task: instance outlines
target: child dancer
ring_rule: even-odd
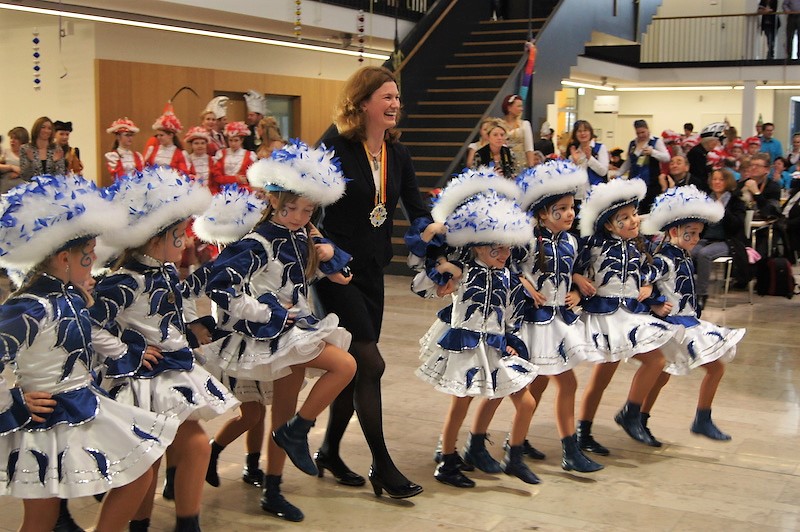
[[[247,431],[246,444],[247,454],[242,479],[245,483],[263,488],[264,473],[259,466],[264,430],[265,405],[271,402],[272,388],[270,384],[244,378],[235,378],[220,373],[219,378],[241,402],[240,415],[227,421],[211,441],[211,456],[206,477],[206,482],[217,488],[220,484],[217,468],[218,458],[223,449],[243,433]],[[195,219],[193,227],[197,237],[204,242],[222,247],[238,241],[251,231],[261,218],[268,203],[249,191],[229,184],[212,199],[211,206],[199,217]],[[205,293],[208,271],[212,266],[209,262],[188,278],[184,284],[189,290],[189,297]]]
[[[524,171],[516,180],[523,192],[520,202],[522,208],[533,214],[533,238],[528,245],[526,254],[520,257],[517,266],[522,274],[521,280],[527,291],[520,336],[531,355],[531,362],[539,367],[539,375],[536,380],[552,378],[558,386],[555,406],[557,426],[562,444],[562,469],[593,473],[604,467],[584,455],[578,446],[575,431],[574,409],[577,384],[573,369],[580,362],[587,359],[585,329],[574,309],[580,302],[580,293],[572,287],[572,270],[579,250],[577,239],[568,232],[575,218],[574,195],[583,188],[587,178],[585,172],[572,164],[552,162]]]
[[[139,128],[135,125],[133,121],[127,118],[121,118],[114,121],[106,131],[116,136],[115,140],[111,151],[105,154],[106,164],[113,180],[118,179],[127,174],[136,171],[142,171],[144,164],[144,160],[141,153],[131,150],[134,135],[139,132]]]
[[[247,173],[248,168],[257,160],[255,153],[242,147],[243,141],[251,133],[245,122],[230,122],[224,126],[224,132],[228,142],[228,147],[220,150],[215,154],[216,167],[215,172],[216,182],[212,184],[212,193],[218,193],[221,186],[234,183],[246,188],[248,184]]]
[[[676,362],[668,365],[642,407],[642,419],[647,419],[661,389],[672,375],[684,375],[699,366],[706,370],[706,375],[701,385],[695,419],[690,429],[692,433],[703,435],[715,440],[727,441],[732,438],[718,429],[711,419],[711,407],[717,388],[725,370],[725,365],[735,357],[737,344],[745,334],[745,329],[729,329],[698,319],[695,311],[694,270],[690,252],[699,240],[704,224],[717,222],[723,218],[724,207],[694,186],[672,188],[657,198],[647,220],[641,226],[646,235],[662,231],[666,232],[663,244],[654,257],[654,266],[657,271],[655,295],[660,295],[664,301],[650,308],[667,322],[686,327],[683,341],[671,340],[661,348],[668,358],[672,357]]]
[[[183,140],[189,151],[182,152],[187,165],[188,174],[197,179],[206,186],[210,187],[214,187],[216,164],[213,158],[208,152],[210,137],[207,130],[203,127],[198,126],[190,128]]]
[[[91,326],[87,308],[93,301],[80,287],[89,276],[94,257],[95,236],[99,227],[114,231],[113,223],[125,215],[100,197],[94,185],[78,177],[41,177],[11,190],[0,202],[0,266],[20,271],[25,276],[22,286],[0,308],[0,372],[5,363],[13,364],[17,383],[10,390],[0,377],[0,494],[23,498],[24,514],[21,530],[52,530],[59,513],[59,500],[108,492],[95,531],[123,530],[145,496],[152,479],[152,468],[175,436],[178,421],[111,400],[93,384]],[[138,360],[146,366],[156,362],[151,355]]]
[[[487,169],[478,172],[469,170],[450,182],[438,198],[432,212],[434,223],[444,223],[447,229],[445,239],[450,246],[471,248],[470,257],[458,265],[462,271],[460,278],[453,277],[437,288],[437,296],[452,294],[452,304],[439,312],[439,318],[420,341],[422,363],[415,374],[441,391],[453,396],[442,434],[443,461],[436,467],[434,477],[441,482],[460,488],[474,487],[475,483],[462,473],[462,464],[456,452],[456,438],[473,397],[501,398],[510,394],[516,408],[509,448],[503,461],[503,471],[530,484],[539,484],[539,479],[522,460],[522,444],[533,414],[534,402],[526,387],[536,375],[536,366],[530,363],[524,346],[515,335],[519,316],[520,284],[505,266],[512,245],[525,244],[529,237],[529,219],[513,200],[519,192],[518,187]]]
[[[147,142],[144,153],[145,166],[167,166],[183,173],[187,172],[187,165],[183,155],[183,151],[178,136],[182,130],[182,124],[175,115],[171,104],[167,104],[165,111],[154,123],[152,127],[155,132],[154,136]]]
[[[576,265],[573,280],[585,297],[582,319],[585,323],[587,340],[606,361],[596,365],[584,394],[580,409],[577,434],[581,449],[604,455],[609,453],[608,449],[596,442],[591,435],[591,425],[603,393],[621,361],[633,358],[641,362],[631,384],[626,404],[614,419],[631,438],[651,446],[658,446],[658,442],[646,431],[640,416],[640,408],[664,366],[664,358],[659,348],[681,331],[680,327],[662,321],[648,314],[648,307],[640,302],[650,296],[653,288],[645,283],[650,272],[645,255],[637,248],[636,241],[639,234],[639,219],[636,208],[645,195],[646,187],[642,181],[617,179],[592,187],[581,211],[579,223],[581,235],[588,238]]]
[[[356,370],[355,360],[346,352],[352,336],[338,325],[338,316],[330,314],[321,319],[313,316],[307,297],[308,281],[319,275],[318,269],[336,282],[347,283],[350,279],[346,266],[350,257],[326,242],[316,239],[310,221],[316,207],[336,202],[344,192],[344,179],[331,151],[310,148],[296,140],[284,149],[274,151],[270,158],[259,161],[247,172],[251,185],[268,190],[269,206],[253,231],[240,240],[226,247],[212,265],[208,274],[207,293],[222,312],[220,326],[229,336],[207,346],[208,365],[217,367],[228,376],[272,383],[274,399],[271,412],[272,438],[268,444],[265,483],[261,506],[264,511],[290,521],[301,521],[304,517],[302,511],[287,501],[280,492],[281,477],[286,456],[305,473],[315,475],[319,472],[308,451],[307,435],[316,418],[351,380]],[[298,393],[304,381],[305,368],[317,368],[325,372],[314,385],[299,411],[295,411]]]
[[[128,227],[113,236],[114,245],[125,250],[112,273],[99,281],[96,287],[97,303],[91,310],[98,351],[122,355],[121,362],[107,367],[106,380],[110,395],[123,403],[136,405],[154,412],[176,416],[181,423],[175,440],[168,451],[168,461],[175,469],[175,486],[176,530],[199,530],[199,515],[203,482],[209,459],[208,438],[199,423],[199,419],[211,419],[239,405],[224,386],[201,367],[196,365],[186,337],[186,325],[183,319],[181,289],[174,264],[181,258],[189,216],[200,213],[210,203],[211,193],[197,181],[166,168],[152,168],[137,176],[132,176],[117,182],[115,202],[126,208]],[[150,491],[131,524],[131,530],[147,530],[152,509],[157,463]],[[137,363],[144,351],[159,359],[150,367]]]

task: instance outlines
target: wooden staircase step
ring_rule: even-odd
[[[516,40],[498,41],[478,41],[464,42],[462,46],[476,46],[499,45],[524,45],[525,39],[514,39]]]
[[[472,76],[438,76],[434,79],[439,80],[500,80],[504,80],[508,79],[508,75],[476,75]]]
[[[440,177],[442,174],[442,172],[422,171],[417,171],[415,172],[418,177]]]
[[[495,20],[483,20],[479,21],[479,25],[497,25],[512,24],[523,23],[527,24],[529,20],[533,23],[540,22],[544,22],[548,19],[544,18],[533,18],[529,19],[525,18],[526,19],[508,19],[493,21]]]
[[[415,161],[431,161],[444,162],[448,162],[453,161],[451,157],[424,156],[423,156],[414,156],[411,158]]]
[[[472,57],[495,56],[507,56],[505,55],[521,56],[523,52],[519,51],[503,51],[501,52],[461,52],[453,53],[454,57]]]
[[[493,35],[515,33],[521,33],[525,35],[527,34],[527,28],[516,28],[514,29],[490,30],[481,30],[473,31],[468,35]]]
[[[445,65],[445,69],[463,69],[467,68],[471,69],[484,68],[506,68],[513,69],[516,65],[516,63],[490,63],[476,64],[471,64],[455,65],[451,64]]]

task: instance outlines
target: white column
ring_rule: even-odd
[[[744,82],[744,87],[742,97],[742,126],[741,137],[746,138],[755,134],[756,110],[756,81],[748,80]]]

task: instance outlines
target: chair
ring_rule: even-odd
[[[725,264],[725,271],[723,304],[722,311],[726,310],[727,305],[727,301],[731,279],[733,260],[732,256],[722,256],[713,261],[714,264]],[[744,231],[748,238],[752,238],[751,232],[753,219],[755,211],[753,210],[747,210],[744,222]],[[751,279],[748,283],[749,297],[749,303],[753,305],[753,295],[755,280]]]

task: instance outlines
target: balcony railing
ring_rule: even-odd
[[[397,14],[398,18],[416,22],[428,11],[428,5],[434,1],[432,0],[326,0],[319,0],[323,3],[356,9],[362,9],[366,12],[372,11],[372,13],[393,17]]]
[[[712,62],[727,61],[758,61],[768,59],[768,49],[766,36],[761,29],[761,14],[732,14],[731,15],[686,17],[654,18],[642,40],[641,57],[641,64],[656,63]],[[787,60],[786,33],[786,14],[779,12],[780,26],[775,32],[774,60]]]

